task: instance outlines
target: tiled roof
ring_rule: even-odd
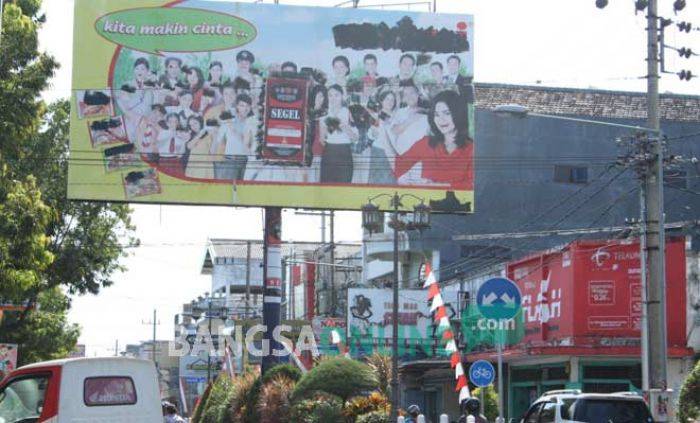
[[[532,112],[567,115],[573,115],[603,118],[634,119],[646,119],[646,93],[584,89],[560,88],[483,83],[475,83],[477,108],[490,109],[498,105],[509,104],[518,104],[528,107]],[[700,96],[669,94],[660,94],[660,107],[661,119],[671,121],[700,122]]]

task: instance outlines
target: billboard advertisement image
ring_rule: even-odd
[[[157,203],[296,207],[358,210],[370,197],[380,193],[410,193],[422,198],[438,212],[465,213],[474,211],[474,159],[473,20],[472,16],[189,0],[173,1],[75,0],[75,19],[69,191],[71,199]]]
[[[392,323],[393,309],[393,294],[391,289],[349,288],[348,292],[347,329],[347,344],[353,357],[369,355],[375,352],[390,353],[393,331]],[[435,311],[431,309],[424,290],[415,290],[401,289],[399,295],[399,356],[412,359],[444,355],[441,339],[442,332],[434,322]],[[458,293],[454,291],[443,291],[442,295],[444,299],[448,318],[453,319],[458,315]]]
[[[0,344],[0,380],[16,369],[17,365],[18,353],[18,345],[14,344]]]

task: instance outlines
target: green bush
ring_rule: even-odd
[[[211,389],[211,385],[208,385],[203,394],[195,405],[193,412],[192,419],[191,418],[192,423],[201,423],[204,410],[206,408]]]
[[[390,423],[390,418],[388,414],[383,412],[376,411],[361,415],[357,418],[356,423]]]
[[[339,397],[343,404],[352,397],[377,388],[377,381],[371,369],[363,363],[348,358],[338,357],[323,361],[303,376],[297,384],[292,396],[295,401],[318,392],[326,393]]]
[[[376,379],[377,379],[379,392],[388,397],[391,395],[390,385],[392,374],[392,363],[391,356],[379,353],[375,353],[366,358],[366,362],[375,375]]]
[[[285,376],[280,374],[277,378],[273,379],[262,385],[258,401],[258,406],[260,419],[260,423],[293,423],[289,418],[291,402],[290,398],[294,387],[295,382]]]
[[[201,423],[221,423],[229,420],[229,403],[233,390],[233,386],[231,378],[227,375],[220,375],[214,382],[210,391],[207,402],[202,414]]]
[[[262,384],[259,376],[253,373],[246,373],[233,379],[233,391],[229,401],[230,423],[257,423],[260,421],[258,413],[258,400]]]
[[[488,387],[484,388],[477,388],[472,391],[472,396],[481,400],[481,390],[484,389],[484,414],[489,421],[494,421],[498,415],[498,395],[493,385],[489,385]]]
[[[679,411],[677,417],[679,422],[697,421],[700,417],[700,361],[698,361],[694,368],[685,381],[680,391],[679,404]]]
[[[262,385],[267,385],[271,381],[279,376],[282,376],[294,382],[297,382],[301,379],[302,375],[301,371],[295,366],[291,364],[281,364],[275,366],[269,370],[263,375],[262,380]]]
[[[289,419],[290,422],[299,423],[329,423],[344,422],[345,418],[343,414],[343,402],[337,397],[325,394],[319,394],[311,398],[303,400],[298,402],[292,407]]]

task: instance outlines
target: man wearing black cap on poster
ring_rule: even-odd
[[[254,55],[250,51],[246,50],[242,50],[236,54],[237,71],[234,77],[238,77],[242,78],[253,84],[254,76],[251,71],[252,64],[254,63],[255,59]]]
[[[236,55],[237,70],[232,80],[235,81],[238,77],[248,82],[250,85],[248,89],[249,93],[253,100],[253,110],[257,111],[257,105],[262,86],[262,80],[259,75],[255,74],[253,71],[252,66],[255,61],[255,56],[249,50],[241,50]]]

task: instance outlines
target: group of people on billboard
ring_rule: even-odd
[[[209,54],[159,58],[155,56],[132,56],[130,80],[117,82],[113,90],[114,100],[123,117],[124,130],[135,152],[165,173],[181,178],[214,181],[253,181],[340,185],[347,184],[430,186],[461,190],[473,190],[473,89],[459,54],[443,54],[440,60],[427,54],[404,53],[399,58],[396,75],[379,75],[378,56],[371,51],[363,55],[361,64],[354,67],[346,55],[333,55],[325,70],[302,66],[292,61],[259,66],[252,51],[242,49],[225,53],[235,56],[235,68]],[[302,116],[304,131],[289,136],[303,136],[303,153],[293,166],[287,161],[263,154],[267,134],[265,124],[273,118],[293,121]],[[276,110],[273,117],[266,108],[266,79],[271,78],[305,81],[304,111]],[[282,159],[286,150],[280,147],[277,151]]]

